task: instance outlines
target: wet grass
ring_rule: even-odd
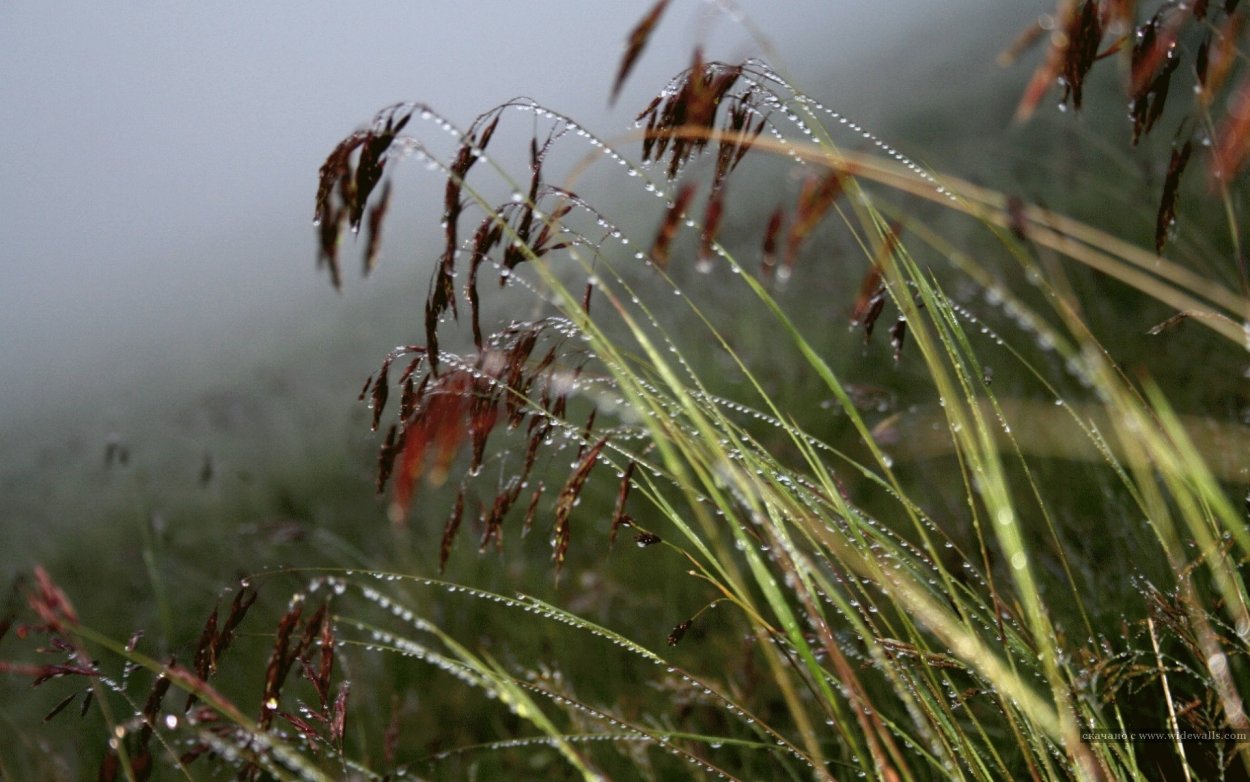
[[[1180,160],[1162,144],[1144,182],[1120,175],[1125,161],[1088,152],[1102,120],[1088,105],[1081,125],[1026,127],[983,170],[929,169],[789,84],[760,60],[720,63],[700,53],[639,115],[638,133],[604,141],[554,110],[518,99],[458,129],[421,104],[392,105],[329,154],[317,196],[321,265],[342,286],[346,236],[359,227],[366,271],[374,268],[394,178],[407,162],[426,163],[444,212],[429,288],[403,297],[408,323],[358,376],[310,362],[299,373],[250,376],[238,394],[189,400],[181,444],[101,432],[69,452],[92,482],[69,496],[110,507],[96,531],[29,552],[47,564],[17,589],[3,641],[5,670],[41,685],[9,714],[17,741],[0,758],[5,777],[100,777],[381,778],[557,778],[1232,779],[1245,777],[1247,608],[1243,377],[1245,299],[1238,286],[1236,234],[1221,236],[1219,211],[1186,208],[1203,196],[1177,176]],[[1098,105],[1089,37],[1116,19],[1062,3],[1072,48],[1041,57],[1037,74],[1066,76],[1069,101]],[[609,215],[577,193],[606,179],[645,205]],[[613,94],[669,9],[661,1],[631,34]],[[328,404],[295,404],[308,386],[363,406],[327,423]],[[37,741],[77,742],[89,745],[79,761],[40,761]],[[1162,71],[1140,84],[1139,124],[1161,111]],[[1222,735],[1151,742],[1089,732],[1172,730]],[[1034,111],[1040,95],[1032,87],[982,104]],[[1158,259],[1160,214],[1188,225]],[[528,151],[515,171],[493,157],[504,144]],[[1239,216],[1240,202],[1226,191],[1208,202]],[[63,501],[47,494],[29,499],[22,516]],[[260,410],[289,393],[293,403],[277,419]],[[221,449],[204,450],[197,435],[216,429]],[[107,590],[72,582],[73,572],[91,573]],[[1156,33],[1172,23],[1163,11],[1143,23]]]

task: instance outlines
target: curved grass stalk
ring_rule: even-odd
[[[438,652],[422,642],[401,636],[376,624],[368,623],[349,614],[340,616],[339,621],[367,633],[370,639],[352,642],[368,648],[384,649],[429,662],[473,687],[481,689],[497,697],[520,717],[534,724],[585,777],[597,778],[555,725],[526,693],[531,693],[568,706],[614,728],[627,727],[638,737],[666,750],[707,771],[733,778],[729,773],[671,743],[671,739],[692,737],[680,732],[660,731],[613,716],[594,707],[517,678],[493,660],[475,654],[432,623],[414,616],[402,603],[384,597],[372,586],[360,586],[362,596],[419,630],[431,634],[451,650],[451,656]],[[761,731],[769,743],[738,742],[745,746],[764,746],[786,752],[814,769],[811,763],[795,746],[728,696],[714,690],[712,685],[674,667],[662,658],[634,642],[610,630],[536,598],[523,595],[513,598],[433,579],[385,573],[359,574],[391,582],[402,582],[442,588],[482,600],[531,613],[542,619],[559,623],[601,638],[628,652],[678,675],[692,687],[702,690],[751,727]],[[344,583],[338,575],[326,579],[333,584]],[[720,737],[711,737],[704,743],[727,742]],[[694,737],[703,743],[705,737]]]
[[[166,677],[175,688],[193,695],[238,728],[248,737],[246,747],[233,747],[278,779],[305,782],[328,782],[331,778],[309,761],[299,749],[271,732],[264,730],[212,687],[183,669],[171,667],[137,651],[128,648],[114,639],[89,627],[80,624],[65,628],[73,635],[100,646],[116,657],[158,676]],[[179,761],[176,765],[185,775],[187,770]],[[119,754],[125,750],[118,744]]]

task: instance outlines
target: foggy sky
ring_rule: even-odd
[[[0,419],[21,414],[24,402],[55,397],[57,389],[123,381],[131,368],[213,351],[271,313],[335,307],[336,298],[322,275],[315,275],[311,213],[317,167],[336,142],[383,106],[399,100],[424,100],[461,124],[502,100],[524,93],[609,135],[625,128],[635,112],[667,77],[687,63],[693,41],[706,40],[711,56],[726,59],[759,53],[723,16],[709,21],[708,3],[675,1],[614,112],[604,101],[627,32],[651,2],[375,2],[354,4],[304,1],[262,3],[6,3],[0,10],[0,241]],[[901,30],[969,3],[950,0],[798,0],[783,4],[754,0],[740,3],[775,45],[785,68],[814,76],[882,49]]]

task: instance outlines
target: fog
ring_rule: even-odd
[[[710,55],[723,59],[759,53],[742,29],[701,2],[674,2],[615,110],[605,100],[627,32],[651,2],[496,2],[458,3],[377,2],[358,6],[324,2],[193,4],[9,3],[0,12],[0,222],[4,281],[0,288],[0,425],[73,392],[123,388],[137,372],[204,364],[259,333],[296,341],[302,326],[343,305],[323,276],[313,273],[314,239],[311,216],[317,168],[332,145],[383,106],[399,100],[424,100],[461,124],[502,100],[524,93],[609,135],[623,129],[659,84],[688,61],[691,43],[705,40]],[[781,68],[821,78],[887,52],[902,37],[949,15],[991,2],[808,0],[778,4],[754,0],[740,4],[768,36]],[[1018,2],[1021,20],[1045,8],[1045,2]],[[858,100],[892,86],[860,85]]]

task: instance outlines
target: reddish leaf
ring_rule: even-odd
[[[1043,39],[1045,29],[1038,20],[1033,20],[1023,29],[1008,47],[997,56],[998,64],[1002,67],[1006,67],[1012,64],[1023,54]]]
[[[333,670],[335,641],[332,622],[327,618],[321,622],[321,636],[319,640],[320,654],[320,663],[314,681],[324,709],[329,690],[329,686]]]
[[[415,353],[416,357],[411,360],[399,377],[400,383],[407,383],[419,368],[425,357],[425,350],[417,346],[405,346],[401,351],[405,353]],[[401,419],[407,417],[401,415]],[[424,380],[421,386],[424,387]],[[404,405],[403,400],[400,405]]]
[[[480,323],[479,300],[477,284],[478,267],[486,260],[490,252],[499,242],[502,237],[502,224],[492,215],[483,220],[475,233],[465,293],[470,306],[471,327],[475,346],[480,351],[483,345],[483,339]]]
[[[341,289],[341,274],[338,263],[338,246],[341,227],[346,217],[346,212],[341,209],[327,211],[325,217],[318,222],[319,242],[318,268],[324,267],[328,268],[332,284],[336,291]]]
[[[1169,234],[1175,222],[1177,192],[1180,178],[1191,154],[1192,142],[1188,141],[1180,148],[1172,151],[1156,221],[1155,244],[1156,252],[1161,255]]]
[[[597,413],[597,407],[592,407],[582,431],[580,439],[581,441],[576,457],[577,461],[581,459],[589,442]]]
[[[353,152],[366,142],[370,135],[367,131],[357,131],[341,141],[324,161],[319,171],[319,181],[315,207],[314,220],[319,223],[325,223],[333,211],[332,200],[334,188],[350,171],[350,158]]]
[[[687,184],[682,186],[673,202],[669,205],[651,248],[650,255],[653,262],[658,267],[662,269],[667,268],[670,256],[670,246],[676,235],[680,220],[684,217],[685,210],[696,190],[693,184]]]
[[[475,384],[475,388],[468,412],[468,424],[471,447],[470,471],[474,472],[479,469],[483,461],[487,440],[499,418],[497,399],[491,391],[490,381],[478,380]]]
[[[372,414],[371,431],[376,431],[379,423],[388,397],[389,389],[388,374],[391,358],[387,357],[384,361],[373,385],[371,398]]]
[[[1202,89],[1201,99],[1206,106],[1217,95],[1234,69],[1242,60],[1238,45],[1242,38],[1247,18],[1243,13],[1227,17],[1212,38],[1214,46],[1207,48],[1204,66],[1199,72],[1202,76]],[[1205,53],[1201,49],[1199,54]]]
[[[1135,97],[1140,96],[1148,89],[1167,60],[1173,57],[1181,15],[1165,15],[1160,11],[1136,30],[1136,41],[1133,47],[1130,94]]]
[[[380,245],[381,228],[388,209],[392,189],[390,180],[388,179],[377,202],[370,208],[367,225],[366,248],[364,255],[364,264],[363,271],[366,276],[375,268]]]
[[[534,218],[534,210],[538,200],[541,187],[541,168],[545,152],[552,139],[549,137],[540,149],[536,139],[531,139],[531,181],[528,195],[519,205],[520,213],[515,229],[515,236],[504,248],[503,266],[506,272],[510,272],[529,258],[526,248],[533,254],[533,249],[529,244]],[[500,280],[501,286],[507,283],[506,273]]]
[[[213,658],[213,647],[217,637],[218,609],[215,607],[209,616],[202,630],[194,659],[194,668],[197,676],[202,679],[207,679],[216,666],[216,662]]]
[[[64,630],[66,624],[73,625],[78,624],[78,618],[68,598],[41,565],[36,565],[34,571],[36,590],[27,594],[27,603],[51,632],[59,633]]]
[[[530,432],[522,467],[522,477],[529,476],[536,462],[539,450],[552,429],[553,424],[544,416],[532,419]]]
[[[396,136],[407,124],[411,118],[411,111],[397,119],[393,109],[381,129],[368,132],[362,144],[356,168],[352,198],[346,205],[349,212],[349,225],[356,230],[361,223],[365,204],[372,191],[381,178],[386,161],[385,155]]]
[[[557,499],[555,511],[555,529],[553,541],[553,558],[558,576],[564,560],[570,540],[569,516],[601,451],[607,442],[607,438],[602,438],[587,451],[573,471]]]
[[[690,95],[686,108],[685,124],[692,128],[700,128],[710,131],[708,135],[691,140],[692,145],[700,151],[706,147],[713,129],[717,110],[721,102],[737,81],[741,73],[741,66],[728,66],[713,64],[703,65],[700,51],[696,49],[696,54],[691,76],[689,80]]]
[[[907,322],[903,316],[899,316],[894,325],[890,331],[890,339],[893,350],[893,357],[896,364],[900,359],[905,338]]]
[[[613,512],[609,538],[610,545],[614,544],[619,526],[625,525],[626,515],[625,511],[627,502],[632,486],[632,479],[637,463],[631,460],[622,477]]]
[[[696,269],[704,273],[710,272],[713,267],[715,256],[714,246],[719,230],[724,208],[724,189],[723,185],[713,190],[706,207],[702,227]]]
[[[1209,58],[1211,37],[1209,32],[1200,45],[1195,56],[1195,60],[1194,69],[1199,88],[1205,92],[1206,87]]]
[[[424,311],[424,321],[426,341],[425,349],[430,365],[431,374],[437,374],[440,362],[440,352],[437,331],[439,319],[439,314],[434,305],[434,280],[431,280],[431,292]],[[442,272],[436,272],[436,277],[440,276]]]
[[[747,139],[747,125],[750,119],[750,112],[746,103],[740,101],[729,110],[722,137],[718,146],[716,167],[712,182],[712,190],[716,191],[732,168],[740,158],[739,149],[744,145],[749,147],[754,139]],[[745,150],[741,150],[741,154],[745,154]]]
[[[393,694],[391,704],[391,715],[383,735],[383,767],[390,767],[394,762],[395,756],[398,749],[401,729],[401,715],[399,697]]]
[[[1043,97],[1050,89],[1064,69],[1067,56],[1068,36],[1053,36],[1045,59],[1035,70],[1016,108],[1016,120],[1022,122],[1030,118]],[[1077,16],[1078,0],[1062,0],[1055,14],[1057,29],[1069,30]]]
[[[635,537],[635,543],[641,548],[645,548],[660,543],[662,539],[660,536],[649,532],[639,532]]]
[[[658,0],[631,32],[611,91],[610,104],[615,103],[621,88],[647,43],[667,5],[669,0]]]
[[[154,727],[157,723],[161,704],[170,686],[171,682],[168,676],[163,674],[158,676],[151,689],[142,711],[144,723],[140,731],[139,742],[139,754],[146,754],[153,733]],[[171,659],[168,664],[170,668],[175,665],[176,661]]]
[[[502,551],[502,522],[520,494],[521,484],[519,479],[515,477],[502,490],[497,493],[489,513],[484,515],[483,533],[479,545],[479,553],[483,553],[493,540],[498,550]]]
[[[767,225],[762,247],[761,270],[761,277],[767,279],[771,277],[777,265],[777,251],[779,234],[784,223],[784,212],[779,206],[771,215]]]
[[[398,425],[393,424],[389,427],[384,441],[379,450],[377,474],[375,489],[377,493],[381,493],[392,472],[394,461],[402,448],[402,440],[398,445],[396,441],[398,429]]]
[[[522,527],[522,537],[526,536],[532,528],[533,523],[536,516],[537,508],[544,489],[543,483],[540,483],[538,488],[532,493],[525,515]]]
[[[669,646],[674,646],[678,645],[693,624],[693,619],[688,619],[675,627],[668,635],[666,641]]]
[[[1250,159],[1250,78],[1244,80],[1230,98],[1230,109],[1217,130],[1215,147],[1212,155],[1211,172],[1216,179],[1228,182],[1238,175]]]
[[[1065,52],[1063,70],[1066,83],[1064,100],[1070,93],[1075,109],[1081,109],[1084,79],[1097,57],[1102,34],[1097,3],[1093,0],[1084,0],[1078,11],[1073,17],[1067,31],[1068,44]]]
[[[415,410],[419,400],[417,387],[413,382],[411,377],[406,377],[402,382],[402,387],[399,416],[399,421],[407,421]]]
[[[885,289],[879,268],[874,264],[869,269],[862,280],[851,317],[851,326],[863,326],[865,330],[865,341],[870,337],[876,320],[882,312],[885,296]]]
[[[1022,241],[1028,241],[1028,224],[1023,200],[1019,196],[1012,195],[1007,197],[1005,206],[1008,220],[1008,228],[1016,238]]]
[[[32,677],[32,686],[39,686],[51,680],[71,676],[95,677],[100,675],[99,671],[91,667],[77,664],[54,664],[26,667],[5,663],[3,669],[18,673],[29,673]]]
[[[1180,60],[1176,53],[1178,28],[1181,16],[1175,13],[1164,18],[1161,12],[1137,30],[1137,41],[1132,52],[1132,64],[1130,116],[1133,122],[1132,143],[1137,144],[1141,136],[1149,132],[1160,118],[1169,93],[1171,75],[1179,65]]]
[[[444,571],[450,555],[452,545],[458,532],[463,518],[464,502],[464,490],[462,486],[454,502],[452,512],[445,523],[440,544],[439,567],[440,574]]]
[[[197,648],[195,661],[196,671],[179,674],[183,680],[189,679],[196,682],[206,682],[207,678],[216,672],[218,662],[231,645],[236,630],[259,595],[255,590],[244,588],[238,591],[232,601],[229,614],[218,630],[218,613],[216,607],[210,616],[201,635],[202,648]],[[197,700],[194,688],[188,688],[189,692],[183,712],[189,711]],[[171,667],[165,674],[175,679],[175,669]]]
[[[267,665],[261,702],[262,706],[257,724],[263,731],[269,727],[277,710],[278,699],[290,668],[298,654],[291,651],[291,639],[299,623],[303,605],[296,601],[280,620],[275,636],[274,646]]]
[[[492,121],[476,134],[476,145],[478,152],[478,157],[483,152],[489,143],[497,127],[502,116],[502,111],[495,109]],[[478,125],[485,120],[485,117],[490,116],[492,112],[489,112],[476,120],[474,124]]]
[[[121,769],[120,759],[116,751],[108,750],[102,760],[97,776],[98,782],[115,782]]]
[[[739,141],[734,160],[731,166],[731,170],[738,165],[747,152],[751,149],[766,125],[768,117],[762,115],[754,128]]]
[[[315,746],[320,738],[317,730],[309,722],[286,711],[282,711],[277,714],[299,731],[305,738],[310,745]]]
[[[1165,320],[1149,329],[1146,334],[1155,336],[1178,327],[1189,318],[1193,316],[1193,313],[1182,311],[1176,313]]]
[[[54,718],[78,697],[79,692],[75,691],[54,706],[43,718],[43,722],[48,722]]]
[[[467,435],[467,418],[470,396],[467,392],[472,385],[472,377],[465,370],[457,370],[439,378],[437,385],[430,387],[423,405],[414,415],[413,420],[406,426],[402,452],[395,486],[397,511],[402,515],[407,513],[415,482],[423,476],[433,485],[440,485],[445,481],[448,468]],[[434,458],[433,466],[427,464],[427,458],[432,450]]]
[[[347,714],[347,701],[350,690],[350,682],[344,680],[340,685],[334,704],[330,726],[330,737],[332,742],[341,748],[343,743],[345,731]]]
[[[810,177],[805,181],[799,196],[794,218],[788,234],[784,264],[778,272],[780,277],[788,278],[792,272],[801,244],[822,219],[843,191],[842,172],[831,171],[822,178]]]

